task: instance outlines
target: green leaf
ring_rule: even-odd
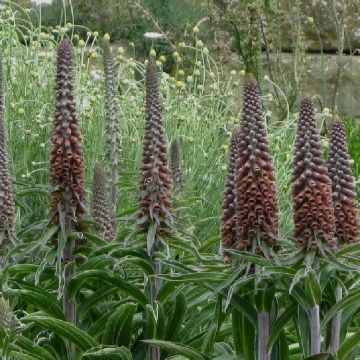
[[[166,325],[165,336],[165,340],[174,340],[182,324],[186,314],[187,310],[187,301],[186,297],[181,290],[176,296],[174,304],[168,317],[169,319]]]
[[[151,255],[155,239],[156,235],[157,228],[157,224],[156,222],[152,222],[149,227],[148,229],[147,236],[147,251],[149,256]]]
[[[33,315],[29,315],[22,318],[22,322],[27,323],[32,323],[37,325],[43,328],[50,330],[73,343],[83,351],[87,350],[98,345],[95,339],[90,336],[85,332],[81,330],[73,325],[65,321],[48,317]]]
[[[331,356],[331,354],[329,353],[318,353],[320,354],[313,355],[305,358],[304,360],[326,360],[330,358]]]
[[[279,336],[282,332],[285,326],[292,318],[295,314],[297,309],[297,304],[295,303],[291,303],[283,312],[278,318],[274,325],[273,325],[271,329],[271,333],[269,338],[267,348],[268,348],[268,352],[271,352],[272,348]]]
[[[315,273],[313,269],[310,268],[310,269],[305,270],[307,275],[305,279],[305,292],[309,301],[312,305],[320,305],[322,296],[321,288],[319,282]]]
[[[324,317],[321,326],[321,330],[323,330],[324,329],[326,324],[335,316],[338,311],[343,310],[351,306],[356,306],[360,307],[360,289],[358,289],[353,292],[347,294],[342,300],[338,302],[332,307],[328,311]]]
[[[237,258],[245,262],[247,262],[255,264],[261,266],[270,266],[273,264],[268,260],[267,260],[262,256],[248,252],[244,251],[232,250],[226,250],[226,253],[229,253],[236,258]]]
[[[339,360],[347,360],[349,355],[354,349],[354,348],[359,346],[360,340],[360,331],[358,331],[351,336],[345,339],[340,346],[338,350],[337,355]]]
[[[91,280],[92,283],[96,280],[100,281],[107,282],[115,286],[125,293],[130,296],[144,308],[148,302],[147,298],[139,288],[123,280],[109,272],[104,270],[87,270],[80,273],[77,273],[70,279],[68,291],[70,298],[74,298],[76,294],[79,290],[82,285],[84,281]]]
[[[222,283],[226,278],[226,275],[221,273],[205,272],[195,272],[197,273],[182,274],[164,275],[160,275],[158,276],[164,279],[181,282],[192,282],[190,283],[206,282],[218,284]]]
[[[133,358],[131,354],[130,350],[125,347],[95,347],[87,351],[82,355],[82,359],[87,360],[97,359],[102,360],[108,359],[111,360],[132,360]]]
[[[202,351],[205,355],[209,356],[212,354],[216,337],[222,321],[223,320],[222,307],[222,299],[219,295],[216,305],[214,313],[213,319],[209,325],[202,346]]]
[[[156,340],[143,340],[143,342],[160,348],[166,350],[166,351],[175,355],[181,355],[186,357],[191,360],[210,360],[210,358],[209,358],[197,351],[187,346],[168,341]]]
[[[55,358],[45,349],[37,345],[32,341],[23,336],[16,336],[15,339],[15,344],[16,348],[18,348],[23,352],[25,352],[30,355],[37,359],[44,360],[54,360]]]
[[[127,303],[119,306],[110,316],[106,325],[105,331],[103,339],[103,343],[111,345],[128,346],[130,342],[132,330],[132,324],[133,318],[137,305],[135,304]]]
[[[25,289],[9,289],[5,292],[9,294],[15,295],[27,303],[32,305],[36,308],[42,310],[46,314],[62,320],[66,320],[61,307],[56,298],[52,296],[47,292],[38,287],[33,286],[24,282],[17,282],[18,285],[27,288]]]
[[[245,316],[242,311],[237,308],[233,306],[232,309],[232,332],[235,350],[237,355],[242,356],[246,360],[251,360],[255,359],[255,352],[254,354],[256,336],[255,329],[253,325]]]

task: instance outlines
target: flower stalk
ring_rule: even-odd
[[[115,230],[113,224],[113,220],[110,211],[108,201],[108,197],[106,191],[106,185],[105,174],[103,169],[99,163],[96,163],[94,167],[93,176],[93,185],[92,192],[93,196],[92,201],[92,216],[94,221],[98,224],[97,233],[99,235],[109,242],[113,242],[115,235]]]
[[[182,187],[182,180],[181,159],[181,145],[179,140],[175,139],[171,144],[170,149],[170,166],[173,184],[173,187],[174,191],[179,191]]]
[[[335,235],[339,244],[358,242],[358,230],[357,209],[356,197],[350,163],[350,158],[346,141],[344,124],[340,121],[335,121],[331,128],[330,142],[328,158],[328,170],[332,186],[332,196],[335,218]],[[330,348],[332,352],[336,353],[340,344],[340,332],[342,311],[338,311],[333,319],[332,324],[331,331]],[[337,304],[342,298],[342,287],[338,283],[335,288],[335,298]]]
[[[50,184],[52,188],[52,198],[50,206],[50,222],[59,224],[60,228],[58,250],[61,255],[65,264],[64,277],[65,284],[63,298],[63,304],[64,312],[69,322],[76,323],[76,306],[75,301],[70,300],[67,290],[68,286],[68,281],[75,271],[75,260],[73,254],[76,244],[74,240],[68,240],[68,234],[76,228],[84,213],[84,162],[81,143],[82,138],[77,119],[73,89],[72,47],[69,39],[63,39],[58,47],[57,60],[54,123],[51,139],[50,166]]]
[[[0,265],[3,261],[3,256],[6,256],[14,241],[14,233],[15,211],[12,184],[8,161],[8,156],[6,148],[5,129],[4,102],[4,86],[2,61],[0,58],[0,254],[1,258]]]
[[[278,232],[278,211],[277,196],[275,186],[275,176],[269,149],[264,119],[258,87],[256,81],[246,81],[244,85],[243,104],[237,151],[235,184],[236,198],[236,202],[237,240],[233,247],[239,249],[253,251],[257,253],[263,253],[263,246],[269,247],[276,251],[278,247],[276,240]]]
[[[140,199],[139,224],[147,234],[147,247],[151,262],[154,269],[155,280],[150,287],[151,300],[153,307],[161,285],[159,276],[161,269],[160,263],[155,257],[155,253],[161,249],[161,238],[169,234],[171,223],[171,197],[170,193],[172,186],[172,182],[168,163],[165,133],[162,117],[162,111],[160,101],[158,71],[155,61],[151,58],[146,68],[146,94],[145,117],[145,131],[144,135],[142,161],[140,179]],[[160,360],[160,349],[156,347],[150,347],[150,356],[152,360]]]
[[[121,152],[121,137],[119,123],[119,106],[117,98],[116,73],[114,57],[110,48],[109,41],[105,40],[103,46],[103,60],[105,79],[105,99],[106,121],[107,149],[107,159],[109,164],[110,180],[111,185],[110,190],[110,204],[113,212],[116,213],[117,197],[117,185],[119,178],[119,167]]]

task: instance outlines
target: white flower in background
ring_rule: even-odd
[[[146,32],[144,35],[145,38],[152,39],[164,38],[164,35],[160,33],[156,32]]]

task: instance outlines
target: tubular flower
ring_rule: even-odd
[[[236,162],[236,203],[237,233],[238,239],[232,248],[241,249],[250,249],[256,252],[261,252],[257,238],[261,240],[277,251],[277,244],[276,239],[278,231],[278,210],[274,171],[270,154],[265,127],[265,123],[259,95],[259,90],[255,81],[246,81],[244,85],[243,104],[242,114],[238,142],[238,154]]]
[[[358,227],[356,205],[356,198],[349,159],[348,148],[346,142],[344,124],[340,121],[336,121],[332,126],[331,130],[330,145],[328,159],[328,170],[332,185],[332,196],[335,219],[335,232],[337,240],[341,243],[356,242],[358,235]]]
[[[0,237],[0,252],[4,251],[3,246],[3,241],[5,246],[9,245],[14,228],[15,211],[14,208],[13,192],[10,173],[7,160],[8,157],[6,149],[5,138],[5,130],[4,107],[3,74],[1,58],[0,60],[0,231],[4,232],[3,239]]]
[[[179,139],[175,139],[172,143],[170,149],[170,165],[173,183],[174,190],[180,190],[182,186],[182,181],[181,160],[181,147]]]
[[[294,168],[292,178],[292,188],[294,223],[294,237],[302,248],[306,251],[310,248],[315,250],[319,250],[319,241],[331,248],[337,243],[334,237],[335,224],[334,213],[331,198],[331,185],[327,170],[323,163],[319,137],[317,133],[316,124],[313,106],[310,99],[306,98],[300,102],[299,120],[295,144]]]
[[[92,191],[93,195],[92,202],[92,216],[95,222],[99,223],[98,234],[104,237],[104,239],[110,242],[114,240],[115,230],[113,224],[113,220],[110,214],[106,190],[105,175],[103,170],[100,164],[96,163],[94,167],[93,180],[93,187]]]
[[[110,49],[109,42],[105,40],[103,47],[103,55],[105,79],[105,99],[106,121],[107,149],[107,157],[110,166],[111,192],[110,200],[113,207],[116,205],[117,200],[116,187],[115,185],[118,181],[118,170],[121,147],[121,139],[119,125],[119,109],[116,97],[117,89],[116,85],[115,64],[113,55]]]
[[[236,197],[235,186],[236,164],[236,160],[238,155],[237,150],[239,140],[240,136],[238,132],[235,132],[232,136],[230,141],[229,156],[227,171],[227,179],[223,196],[221,225],[221,229],[222,243],[224,248],[235,248],[243,250],[240,244],[236,243],[237,239],[236,232]]]
[[[59,44],[57,58],[56,85],[56,91],[54,121],[54,126],[51,139],[52,144],[50,156],[50,183],[53,190],[50,211],[51,220],[57,222],[59,219],[60,212],[65,214],[67,222],[75,221],[80,219],[84,212],[83,204],[84,200],[84,163],[81,145],[81,135],[76,114],[73,90],[72,55],[70,40],[65,39]]]
[[[146,69],[146,95],[145,118],[145,131],[144,135],[140,183],[140,224],[146,230],[152,222],[157,224],[157,233],[160,234],[165,232],[170,223],[171,200],[170,191],[172,184],[168,163],[166,142],[162,116],[162,111],[160,102],[158,72],[155,62],[150,59]]]

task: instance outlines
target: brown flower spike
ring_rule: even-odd
[[[347,143],[346,142],[344,124],[340,121],[335,121],[331,128],[330,144],[328,158],[328,171],[332,186],[332,196],[335,218],[335,232],[338,243],[350,243],[358,241],[358,226],[356,206],[356,197],[350,165]]]
[[[51,205],[50,206],[50,215],[52,221],[59,221],[59,212],[64,213],[67,221],[76,221],[80,219],[84,212],[83,204],[84,202],[84,163],[81,145],[81,134],[79,129],[74,100],[73,88],[72,50],[70,41],[65,39],[59,44],[57,57],[56,86],[56,91],[54,121],[54,126],[51,139],[52,144],[50,158],[50,183],[53,189]]]
[[[237,241],[236,230],[236,199],[235,184],[236,164],[236,160],[238,156],[237,150],[239,139],[239,133],[235,132],[232,136],[230,142],[229,153],[229,157],[227,171],[227,179],[223,196],[221,225],[221,229],[222,243],[224,248],[236,248],[241,249],[236,242]]]
[[[146,230],[152,222],[157,224],[157,233],[160,234],[166,232],[166,228],[170,225],[171,211],[171,199],[170,192],[172,184],[168,163],[166,142],[162,116],[162,111],[160,101],[159,89],[158,70],[154,61],[150,60],[146,69],[146,95],[145,118],[145,131],[144,135],[140,183],[140,224]]]
[[[171,172],[173,183],[174,190],[177,191],[181,189],[182,185],[182,181],[181,160],[181,149],[180,140],[176,139],[171,143],[170,152],[170,164]]]
[[[292,178],[292,188],[294,223],[294,236],[300,246],[306,251],[310,249],[319,250],[319,242],[331,248],[336,245],[336,241],[334,237],[335,221],[331,197],[331,185],[327,170],[323,162],[319,136],[317,132],[314,110],[311,100],[305,97],[300,103],[299,118],[297,133],[295,143],[295,147],[294,166]]]
[[[113,220],[110,214],[109,206],[107,198],[105,175],[104,171],[100,164],[96,163],[94,167],[93,178],[93,186],[92,191],[93,195],[92,202],[92,214],[93,220],[99,224],[99,228],[97,229],[97,233],[109,242],[113,241],[115,234],[115,230],[113,224]]]
[[[238,154],[236,162],[236,197],[237,241],[232,247],[241,250],[245,249],[260,252],[258,239],[266,243],[275,250],[277,250],[277,244],[276,239],[278,232],[278,210],[274,171],[270,154],[265,127],[265,123],[260,99],[258,86],[255,81],[246,81],[244,85],[243,104],[238,143]]]
[[[0,252],[7,251],[3,248],[11,243],[11,235],[14,229],[14,223],[15,215],[13,195],[12,185],[10,173],[7,160],[8,157],[6,149],[5,138],[5,130],[4,107],[3,75],[2,62],[0,58],[0,231],[4,233],[0,238]]]

